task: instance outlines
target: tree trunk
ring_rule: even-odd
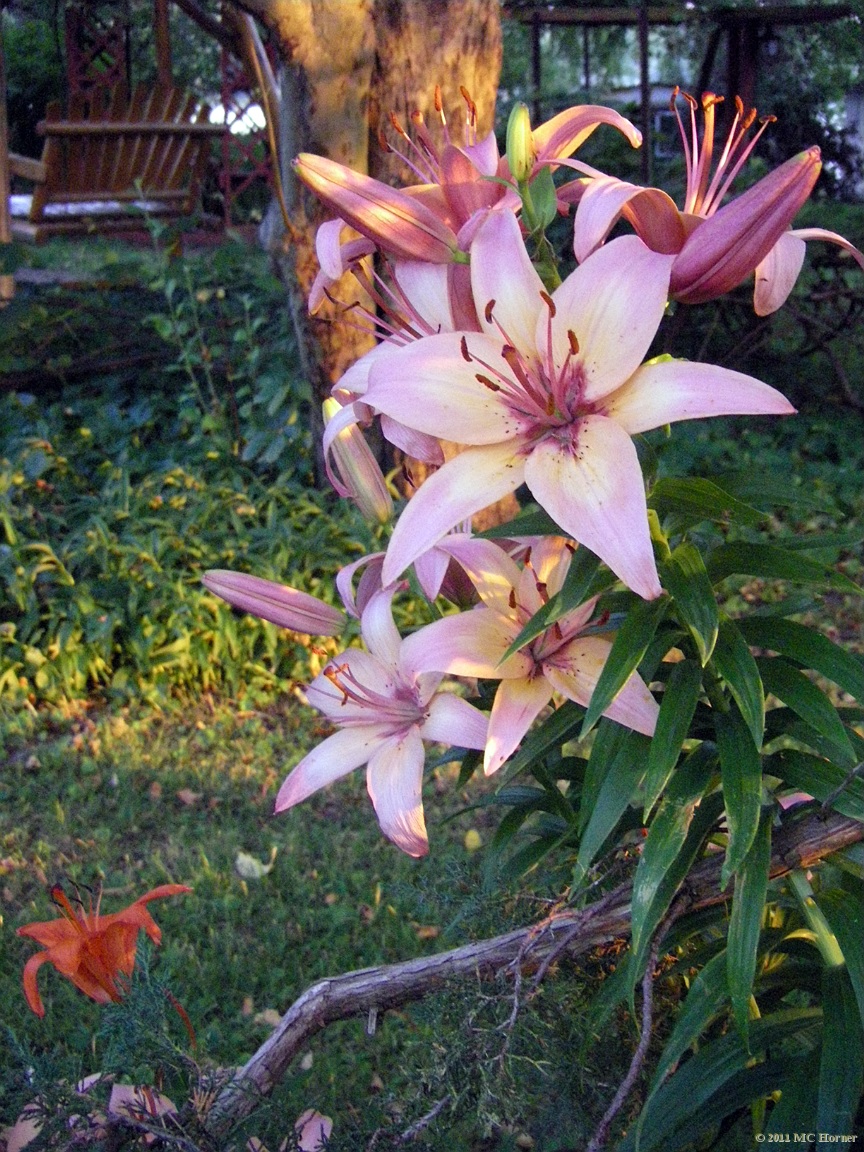
[[[468,19],[464,0],[231,0],[236,6],[256,17],[276,36],[283,62],[280,161],[291,229],[285,236],[278,258],[289,295],[301,363],[315,397],[313,421],[320,420],[320,404],[344,370],[375,343],[370,335],[340,320],[334,308],[326,305],[315,319],[308,316],[306,302],[318,267],[314,247],[316,227],[331,215],[293,176],[289,162],[300,151],[314,152],[393,184],[415,181],[396,155],[385,153],[378,145],[378,128],[388,129],[391,111],[408,127],[415,108],[433,124],[434,85],[440,85],[456,143],[463,142],[462,121],[467,107],[459,88],[465,86],[476,106],[478,135],[491,131],[501,62],[500,8],[498,0],[473,0]],[[357,285],[349,281],[333,290],[336,298],[358,299]],[[319,445],[321,427],[313,425],[313,433]]]

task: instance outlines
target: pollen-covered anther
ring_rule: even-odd
[[[404,128],[395,113],[391,111],[389,115],[390,122],[395,131],[404,139],[410,142],[410,136]]]
[[[436,84],[434,90],[434,106],[436,113],[441,114],[443,110],[443,103],[440,85]]]
[[[554,415],[555,411],[555,400],[551,393],[547,397],[545,407],[546,415],[550,417]]]
[[[579,354],[580,348],[578,340],[574,332],[568,329],[567,334],[571,353],[575,356]]]
[[[323,674],[334,686],[342,695],[341,705],[344,706],[349,701],[349,694],[344,686],[339,679],[339,675],[344,675],[349,672],[349,668],[346,663],[341,665],[331,665],[324,669]]]
[[[485,319],[487,323],[492,323],[492,316],[496,301],[491,298],[486,305],[484,312]]]
[[[475,378],[484,386],[494,392],[498,392],[501,391],[501,386],[483,374],[478,373]]]
[[[476,124],[477,118],[477,107],[466,87],[460,84],[460,92],[467,106],[469,121],[472,126]]]
[[[760,125],[764,125],[776,123],[777,119],[776,115],[772,114],[767,114],[759,119]]]
[[[392,153],[393,149],[388,142],[382,128],[379,127],[377,134],[377,140],[380,148],[386,153]]]
[[[511,610],[515,610],[517,605],[515,589],[511,587],[508,599],[508,604]]]
[[[466,362],[471,363],[472,361],[472,357],[468,350],[466,337],[463,334],[460,344],[461,355]]]
[[[555,318],[557,310],[556,306],[551,296],[545,292],[540,291],[540,295],[543,301],[546,305],[550,314],[550,318]]]
[[[712,92],[702,93],[702,106],[705,111],[724,102],[725,98]]]

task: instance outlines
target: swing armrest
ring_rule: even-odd
[[[11,174],[38,184],[46,182],[46,167],[43,162],[14,153],[9,152],[9,170]]]

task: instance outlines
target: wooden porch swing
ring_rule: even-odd
[[[46,138],[42,155],[38,160],[7,152],[7,178],[14,175],[33,184],[32,195],[8,197],[11,237],[39,241],[51,236],[97,232],[101,234],[140,228],[144,215],[173,218],[191,215],[197,206],[211,141],[225,132],[222,126],[209,123],[209,108],[172,85],[166,0],[154,0],[154,23],[159,79],[155,86],[139,84],[129,93],[119,66],[123,54],[115,43],[108,46],[114,70],[98,84],[82,82],[87,65],[106,45],[97,43],[88,60],[68,54],[80,73],[73,84],[65,117],[58,102],[51,102],[37,130]]]

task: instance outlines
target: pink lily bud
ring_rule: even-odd
[[[393,503],[380,468],[357,423],[351,423],[339,430],[330,442],[330,449],[340,478],[345,489],[366,519],[386,523],[392,517]],[[329,398],[323,402],[322,408],[326,425],[343,408],[336,399]]]
[[[304,153],[294,160],[294,169],[298,177],[312,190],[319,199],[364,236],[372,240],[385,252],[399,259],[416,260],[434,263],[450,263],[457,258],[458,246],[456,235],[448,225],[416,199],[379,181],[322,157]]]
[[[259,577],[229,570],[209,570],[202,576],[202,582],[207,589],[236,608],[287,629],[308,635],[333,636],[341,634],[346,621],[344,614],[338,609],[306,593]]]
[[[689,305],[701,303],[726,293],[741,283],[770,252],[808,198],[821,170],[820,148],[814,146],[790,159],[696,227],[675,259],[670,282],[670,296]]]

